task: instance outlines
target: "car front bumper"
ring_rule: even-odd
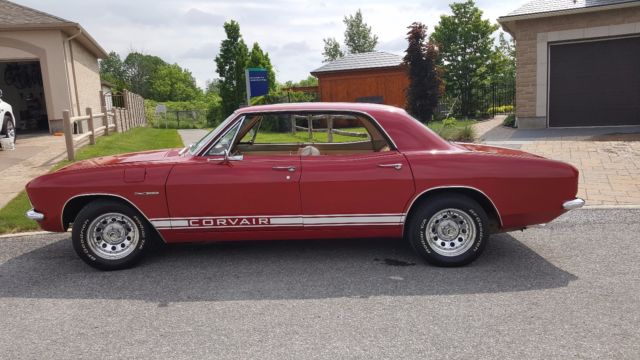
[[[577,198],[572,200],[564,202],[562,207],[566,210],[572,210],[581,208],[585,205],[585,201],[581,198]]]
[[[44,214],[38,212],[33,209],[30,209],[30,210],[26,212],[26,217],[32,220],[39,221],[45,220],[44,219]]]

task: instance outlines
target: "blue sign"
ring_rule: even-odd
[[[247,68],[246,71],[247,93],[247,98],[249,99],[253,97],[266,95],[269,90],[268,73],[266,69],[260,68]]]

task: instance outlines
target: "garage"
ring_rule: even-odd
[[[549,127],[602,126],[640,125],[640,36],[613,39],[553,44],[549,45]]]
[[[0,88],[3,92],[2,100],[12,105],[16,129],[21,133],[39,131],[48,131],[49,129],[42,75],[39,61],[4,61],[0,63]]]
[[[8,1],[0,0],[0,88],[3,92],[3,100],[12,106],[18,134],[32,132],[54,133],[62,130],[62,115],[65,110],[70,111],[72,116],[84,115],[87,107],[100,108],[101,104],[100,92],[101,88],[98,59],[105,58],[108,54],[80,24],[18,4]]]
[[[503,29],[515,38],[516,68],[516,122],[519,129],[539,129],[551,127],[640,126],[640,1],[618,0],[569,1],[545,0],[531,0],[498,20]]]

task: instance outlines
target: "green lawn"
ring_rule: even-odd
[[[96,157],[121,153],[167,148],[175,148],[183,146],[181,139],[177,131],[172,129],[135,128],[125,133],[119,133],[108,136],[99,137],[95,146],[89,145],[79,150],[76,155],[77,160],[82,160]],[[38,229],[37,223],[28,219],[24,216],[25,212],[31,208],[26,192],[22,191],[19,195],[8,203],[4,208],[0,209],[0,234],[34,230]],[[62,161],[53,168],[57,169],[69,163],[68,161]]]
[[[442,121],[429,122],[427,126],[442,137],[447,140],[454,141],[458,141],[469,142],[473,141],[474,134],[472,125],[478,122],[476,120],[468,119],[463,120],[456,120],[455,125],[449,126],[445,126]]]

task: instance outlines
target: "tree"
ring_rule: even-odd
[[[510,84],[515,82],[516,70],[515,46],[512,38],[505,38],[505,34],[501,32],[498,39],[498,45],[496,45],[491,56],[491,60],[489,64],[489,76],[491,84],[500,83],[505,83]]]
[[[105,59],[100,60],[100,76],[102,80],[107,81],[113,84],[117,90],[121,90],[126,87],[126,82],[124,65],[119,55],[115,52],[111,51]]]
[[[344,56],[343,52],[338,41],[334,38],[327,38],[323,39],[324,43],[324,50],[322,54],[324,57],[324,62],[333,61]]]
[[[360,9],[359,8],[354,16],[345,17],[343,21],[346,26],[346,29],[344,35],[345,39],[344,42],[349,53],[361,53],[374,51],[378,41],[378,37],[376,35],[372,35],[371,27],[364,23]]]
[[[343,22],[346,26],[344,34],[344,44],[347,50],[342,50],[338,41],[334,38],[329,38],[323,39],[324,43],[324,49],[323,54],[324,58],[324,62],[331,61],[344,56],[346,54],[351,54],[369,52],[375,51],[378,40],[377,35],[373,35],[371,27],[366,24],[363,20],[360,8],[354,15],[344,17]]]
[[[240,26],[236,21],[232,20],[224,23],[224,27],[227,38],[222,41],[219,54],[215,59],[218,74],[220,78],[220,94],[222,101],[222,116],[225,117],[229,115],[239,107],[246,99],[245,68],[248,61],[248,49],[240,33]]]
[[[472,90],[488,77],[488,68],[493,50],[493,42],[492,33],[498,29],[498,25],[493,25],[490,21],[482,19],[482,11],[477,8],[473,0],[468,0],[464,2],[450,4],[453,15],[442,15],[431,36],[431,40],[436,43],[440,51],[439,62],[444,65],[446,71],[444,75],[447,91],[451,96],[460,97],[470,101],[462,101],[462,114],[473,116],[473,109]]]
[[[148,55],[137,52],[131,52],[125,59],[123,65],[124,65],[125,75],[130,92],[131,91],[140,95],[145,98],[151,98],[151,84],[160,67],[168,64],[163,60],[156,56]]]
[[[423,24],[419,22],[415,22],[408,27],[409,31],[407,34],[408,46],[404,57],[403,62],[407,69],[409,80],[409,85],[406,90],[407,108],[408,112],[418,119],[424,122],[432,120],[433,116],[438,104],[438,99],[442,86],[442,82],[439,71],[436,64],[438,56],[438,50],[434,44],[426,41],[427,37],[427,27]]]
[[[262,50],[257,42],[254,42],[253,46],[249,55],[247,67],[251,68],[254,67],[263,68],[267,70],[267,75],[269,86],[269,91],[275,90],[276,86],[276,80],[275,73],[268,54]]]
[[[177,63],[170,65],[164,65],[158,68],[157,73],[154,75],[150,85],[150,97],[157,101],[190,101],[195,99],[202,95],[201,91],[197,86],[195,80],[189,71],[181,68]]]

